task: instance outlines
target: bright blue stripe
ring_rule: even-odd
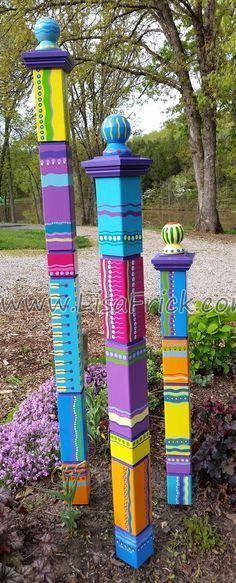
[[[47,224],[45,225],[45,229],[46,233],[50,234],[55,232],[55,231],[59,233],[70,232],[71,232],[73,226],[71,222],[70,224],[69,222],[67,223],[57,223]]]
[[[164,358],[165,356],[176,357],[174,356],[182,357],[186,358],[187,352],[187,351],[168,350],[167,352],[166,349],[163,353]]]
[[[72,175],[67,173],[63,174],[58,174],[50,173],[46,175],[41,175],[42,185],[43,188],[50,186],[63,187],[72,185]]]

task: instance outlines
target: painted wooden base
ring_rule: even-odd
[[[141,533],[137,536],[130,535],[130,534],[115,526],[115,537],[116,555],[118,559],[122,560],[131,566],[135,568],[139,568],[147,559],[151,557],[154,551],[153,547],[153,543],[152,526],[150,525]]]
[[[186,475],[180,474],[182,475],[167,475],[167,500],[168,504],[173,505],[192,505],[192,479],[191,475]]]
[[[88,461],[84,461],[77,464],[63,464],[62,467],[65,479],[69,478],[71,485],[77,478],[77,487],[73,502],[74,505],[88,505],[90,498],[90,474],[89,470]]]

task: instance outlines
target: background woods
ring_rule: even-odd
[[[182,210],[189,209],[189,223],[194,221],[193,212],[194,208],[197,228],[202,231],[219,232],[222,226],[235,227],[232,211],[235,207],[235,130],[234,81],[235,77],[234,60],[235,51],[234,30],[234,2],[230,0],[205,0],[183,1],[149,0],[145,2],[119,0],[81,0],[66,2],[35,2],[15,0],[0,4],[0,61],[1,71],[0,94],[0,176],[1,220],[42,222],[42,215],[36,143],[32,116],[31,79],[21,63],[20,52],[34,46],[33,36],[29,31],[38,16],[49,14],[59,19],[62,26],[61,42],[71,51],[77,64],[70,79],[71,122],[78,223],[95,224],[95,200],[93,183],[86,178],[80,167],[80,160],[102,154],[102,145],[99,128],[106,115],[120,111],[136,120],[137,104],[146,98],[165,98],[173,94],[177,103],[173,112],[172,122],[167,122],[162,130],[147,135],[134,137],[132,146],[135,152],[153,157],[154,163],[150,174],[144,183],[144,199],[146,208]],[[146,221],[154,214],[146,210]],[[230,222],[226,221],[225,215],[230,209]]]

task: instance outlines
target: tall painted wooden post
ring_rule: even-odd
[[[185,252],[182,246],[183,234],[183,227],[178,223],[168,223],[162,230],[162,238],[166,244],[163,253],[157,254],[152,260],[155,269],[160,271],[161,297],[161,324],[164,384],[164,400],[165,422],[167,482],[167,499],[169,504],[180,505],[190,505],[192,501],[191,458],[191,437],[189,391],[188,321],[188,315],[186,305],[187,296],[186,283],[186,272],[191,266],[195,254]]]
[[[53,18],[41,18],[36,23],[34,31],[39,44],[35,50],[23,53],[23,59],[27,67],[33,70],[36,107],[36,115],[45,227],[51,309],[55,367],[59,421],[61,458],[63,465],[64,473],[70,481],[77,480],[77,487],[73,504],[89,504],[90,484],[87,448],[87,438],[84,396],[84,379],[81,326],[78,311],[78,273],[76,243],[76,227],[71,152],[69,144],[70,136],[67,90],[67,75],[74,66],[72,59],[66,50],[60,50],[57,45],[61,28]]]
[[[88,175],[95,178],[97,199],[98,217],[99,245],[101,256],[101,282],[103,302],[103,317],[107,366],[110,433],[116,553],[118,558],[135,567],[139,567],[153,552],[151,505],[150,449],[147,385],[143,267],[142,250],[141,181],[141,176],[147,173],[151,160],[133,156],[125,143],[131,132],[129,121],[124,117],[117,114],[106,117],[102,127],[102,135],[108,143],[103,156],[81,163]]]

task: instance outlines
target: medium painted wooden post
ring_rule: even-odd
[[[90,483],[88,462],[86,420],[84,398],[84,375],[81,326],[78,310],[78,273],[76,243],[76,227],[71,152],[69,144],[70,136],[67,90],[67,74],[72,70],[74,63],[66,50],[60,50],[57,45],[61,28],[53,18],[41,18],[36,23],[34,31],[39,44],[35,50],[23,53],[23,60],[28,68],[33,69],[37,127],[46,240],[52,322],[55,369],[59,422],[61,458],[65,475],[72,482],[77,479],[77,487],[73,504],[89,504]]]
[[[185,252],[182,246],[183,234],[183,227],[178,223],[168,223],[162,230],[162,238],[166,244],[163,253],[158,254],[151,260],[156,270],[160,271],[161,297],[161,321],[164,391],[165,429],[167,481],[167,499],[169,504],[180,505],[190,505],[192,501],[191,458],[191,437],[189,391],[188,323],[188,315],[186,305],[187,298],[186,281],[186,272],[191,266],[195,254]]]
[[[95,178],[98,214],[99,245],[101,257],[101,282],[103,302],[103,317],[107,366],[110,433],[116,554],[118,558],[135,567],[141,566],[153,552],[151,501],[150,450],[145,335],[144,286],[143,275],[141,196],[141,176],[147,173],[151,160],[132,155],[126,143],[131,131],[129,122],[124,116],[112,115],[106,118],[102,127],[102,134],[108,145],[102,156],[82,163],[88,175]]]

